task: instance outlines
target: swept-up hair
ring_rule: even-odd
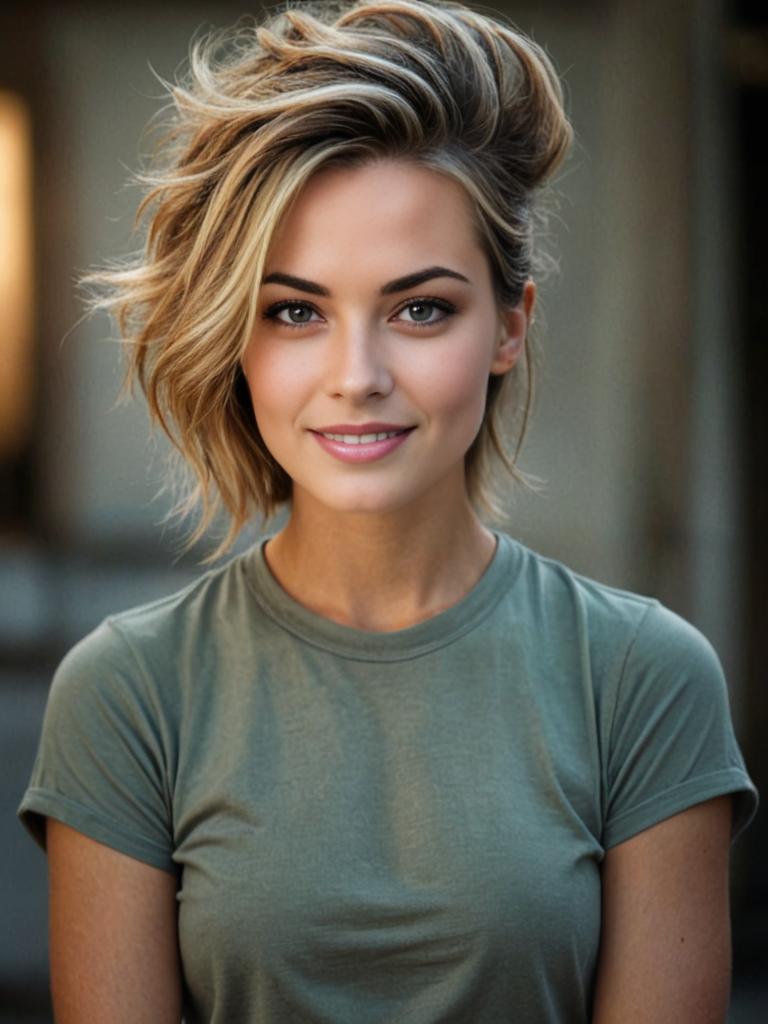
[[[185,551],[200,539],[223,506],[230,518],[228,532],[206,563],[226,552],[255,512],[267,520],[292,497],[292,480],[264,446],[240,363],[254,328],[260,286],[271,240],[282,217],[314,172],[329,166],[355,167],[384,158],[406,160],[448,176],[463,186],[471,202],[478,238],[488,260],[498,308],[518,305],[526,280],[555,264],[533,244],[547,224],[539,193],[562,163],[573,140],[560,82],[546,51],[495,12],[486,14],[450,0],[369,0],[311,3],[293,1],[268,11],[261,22],[247,17],[229,29],[214,31],[192,43],[186,74],[169,88],[171,119],[158,145],[151,170],[136,176],[146,189],[135,219],[147,225],[141,254],[84,276],[83,283],[97,287],[89,305],[111,311],[126,345],[127,367],[121,397],[138,381],[147,398],[152,424],[159,424],[171,440],[175,484],[183,477],[182,495],[168,516],[183,519],[198,508],[201,520],[187,538]],[[523,360],[508,374],[490,376],[483,425],[465,457],[467,491],[475,509],[503,520],[494,464],[498,460],[516,482],[532,485],[516,464],[532,407],[534,374],[531,339],[527,333]],[[515,419],[521,423],[513,456],[506,451],[504,436]],[[523,397],[513,403],[504,398],[523,376]]]

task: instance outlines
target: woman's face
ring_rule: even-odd
[[[488,262],[475,237],[469,201],[461,186],[437,172],[389,159],[359,168],[328,168],[317,173],[303,189],[278,230],[269,253],[258,301],[257,324],[242,361],[258,426],[268,449],[293,480],[293,504],[315,502],[338,512],[393,512],[432,497],[442,505],[448,496],[465,496],[464,457],[482,425],[489,373],[506,373],[520,356],[534,296],[531,282],[520,305],[501,316],[495,305]],[[335,440],[323,434],[347,435]]]

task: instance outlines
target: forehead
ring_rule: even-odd
[[[471,263],[482,257],[470,200],[462,185],[447,176],[431,169],[402,161],[382,160],[358,167],[328,167],[317,172],[302,189],[276,231],[270,250],[269,268],[287,269],[284,264],[321,258],[326,265],[353,255],[358,259],[364,254],[367,262],[374,261],[376,256],[411,262],[445,262],[447,258]]]

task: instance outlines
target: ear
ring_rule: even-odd
[[[495,375],[501,375],[511,370],[523,353],[528,330],[531,323],[536,296],[536,285],[530,278],[524,285],[523,294],[517,306],[502,311],[499,316],[499,320],[497,342],[489,372]]]

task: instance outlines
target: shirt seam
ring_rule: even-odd
[[[672,808],[676,808],[678,799],[687,800],[690,795],[695,795],[696,799],[688,806],[718,796],[744,791],[751,793],[755,790],[747,772],[738,766],[732,765],[687,779],[648,797],[632,807],[622,811],[615,817],[605,822],[604,833],[621,831],[621,826],[631,817],[641,815],[651,807],[667,805]],[[659,822],[679,811],[673,809],[658,818]],[[657,822],[652,822],[637,830],[639,832]],[[738,782],[742,784],[737,788],[733,788],[732,783]],[[688,809],[683,806],[680,810]]]
[[[497,597],[489,602],[483,614],[457,628],[455,632],[441,640],[437,640],[406,653],[396,652],[374,655],[363,652],[353,652],[346,648],[325,644],[308,636],[285,621],[271,610],[268,604],[264,602],[258,591],[251,587],[249,582],[249,588],[260,608],[275,625],[295,638],[311,647],[349,660],[375,663],[398,662],[413,660],[450,646],[476,628],[491,614],[510,588],[501,589]]]
[[[116,838],[135,848],[161,858],[172,865],[173,862],[169,848],[157,843],[138,833],[125,831],[118,823],[98,810],[60,791],[42,786],[33,786],[28,789],[21,806],[21,811],[55,817],[54,813],[38,810],[33,806],[36,797],[40,797],[44,803],[52,804],[54,811],[60,808],[64,811],[70,809],[91,819],[105,829],[113,833]]]
[[[499,585],[497,596],[489,596],[486,604],[473,618],[459,626],[448,636],[423,644],[416,649],[405,652],[393,651],[389,653],[369,654],[364,651],[354,651],[346,647],[324,642],[308,635],[290,621],[286,621],[280,614],[272,609],[270,600],[261,592],[247,571],[245,577],[246,586],[264,614],[279,628],[293,637],[313,648],[347,660],[374,663],[390,663],[411,661],[448,647],[465,636],[489,617],[520,575],[521,561],[516,559],[517,571],[511,574],[506,586]],[[506,540],[516,543],[508,535],[498,531],[500,545]],[[254,557],[261,557],[259,545],[253,547]],[[514,561],[510,557],[510,565],[515,565]]]
[[[616,685],[609,726],[607,754],[605,772],[606,800],[608,795],[608,787],[610,767],[613,759],[616,719],[626,677],[628,665],[645,621],[653,608],[659,605],[658,599],[646,598],[648,603],[638,621],[623,658]]]

